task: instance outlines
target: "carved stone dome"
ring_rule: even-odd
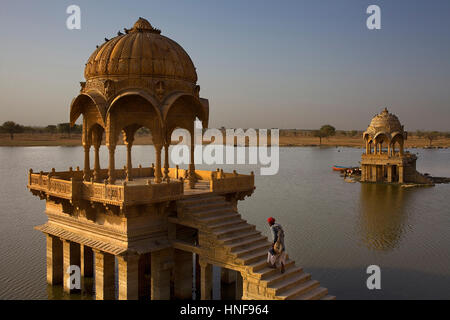
[[[154,78],[167,78],[177,80],[183,80],[195,84],[197,81],[197,75],[195,67],[189,56],[181,46],[173,40],[161,35],[161,31],[154,28],[146,19],[140,18],[131,29],[125,29],[125,34],[118,33],[118,36],[108,40],[97,49],[90,57],[86,65],[84,73],[86,80],[98,78],[112,79],[149,77]]]
[[[372,120],[366,132],[373,137],[379,133],[384,133],[388,135],[392,135],[394,133],[404,133],[404,128],[401,124],[397,116],[391,113],[390,114],[386,107],[381,113],[376,115]]]

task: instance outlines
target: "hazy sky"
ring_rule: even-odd
[[[242,0],[80,1],[42,1],[4,0],[0,12],[0,124],[9,119],[25,125],[44,125],[68,121],[70,101],[79,91],[85,63],[96,47],[125,27],[130,28],[139,16],[145,17],[165,35],[177,41],[188,52],[197,68],[202,96],[210,100],[210,126],[313,129],[328,122],[339,129],[365,129],[373,115],[386,106],[400,117],[407,130],[425,129],[450,130],[450,0],[388,0],[302,0],[284,1]],[[381,7],[382,30],[371,31],[366,28],[366,8],[374,3]],[[82,30],[67,30],[66,25],[66,8],[72,4],[81,6]]]

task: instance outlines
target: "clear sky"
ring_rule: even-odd
[[[365,129],[373,116],[386,106],[400,117],[407,130],[417,129],[450,131],[450,0],[292,0],[267,1],[263,0],[179,0],[114,1],[56,0],[42,1],[5,0],[0,7],[0,123],[10,120],[27,125],[45,125],[68,121],[70,101],[77,95],[85,64],[90,55],[106,36],[110,38],[125,27],[130,28],[141,15],[166,35],[181,44],[191,57],[197,68],[202,96],[210,100],[210,126],[314,129],[327,122],[339,129]],[[366,28],[366,8],[372,4],[380,5],[382,29],[371,31]],[[72,4],[81,6],[81,30],[67,30],[66,25],[66,8]]]

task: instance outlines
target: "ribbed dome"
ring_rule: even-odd
[[[103,77],[103,78],[142,77],[168,78],[187,81],[193,83],[197,83],[197,76],[195,68],[189,56],[179,44],[172,40],[164,36],[160,35],[161,31],[152,27],[148,21],[140,17],[131,30],[125,29],[126,34],[119,35],[114,38],[107,41],[93,53],[86,64],[85,73],[86,80]]]
[[[397,116],[391,113],[390,114],[386,107],[382,112],[374,117],[371,122],[367,130],[367,132],[373,135],[379,132],[383,132],[388,134],[396,132],[403,132],[403,127],[400,122]]]

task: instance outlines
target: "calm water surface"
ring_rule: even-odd
[[[404,189],[400,187],[370,184],[348,183],[331,171],[330,165],[358,165],[362,150],[347,148],[280,148],[280,170],[277,176],[259,176],[258,166],[237,166],[239,172],[247,173],[253,170],[257,173],[255,194],[239,204],[240,214],[268,236],[266,217],[273,216],[285,227],[287,251],[293,259],[332,293],[341,299],[381,298],[392,299],[450,299],[450,185],[440,185],[430,188]],[[32,167],[36,171],[52,169],[63,170],[83,164],[83,151],[81,147],[0,147],[0,299],[46,299],[60,296],[59,290],[50,290],[46,284],[45,236],[32,228],[45,222],[44,202],[33,196],[26,188],[27,170]],[[419,154],[418,170],[438,176],[450,176],[450,150],[410,150]],[[366,267],[374,264],[380,266],[382,271],[381,290],[369,291],[366,286]],[[133,150],[134,164],[148,165],[154,161],[153,148],[149,146],[136,146]],[[125,148],[119,147],[116,154],[117,168],[125,165]],[[106,148],[102,147],[102,168],[107,166]],[[219,166],[229,171],[237,167]],[[197,166],[212,170],[216,167]]]

